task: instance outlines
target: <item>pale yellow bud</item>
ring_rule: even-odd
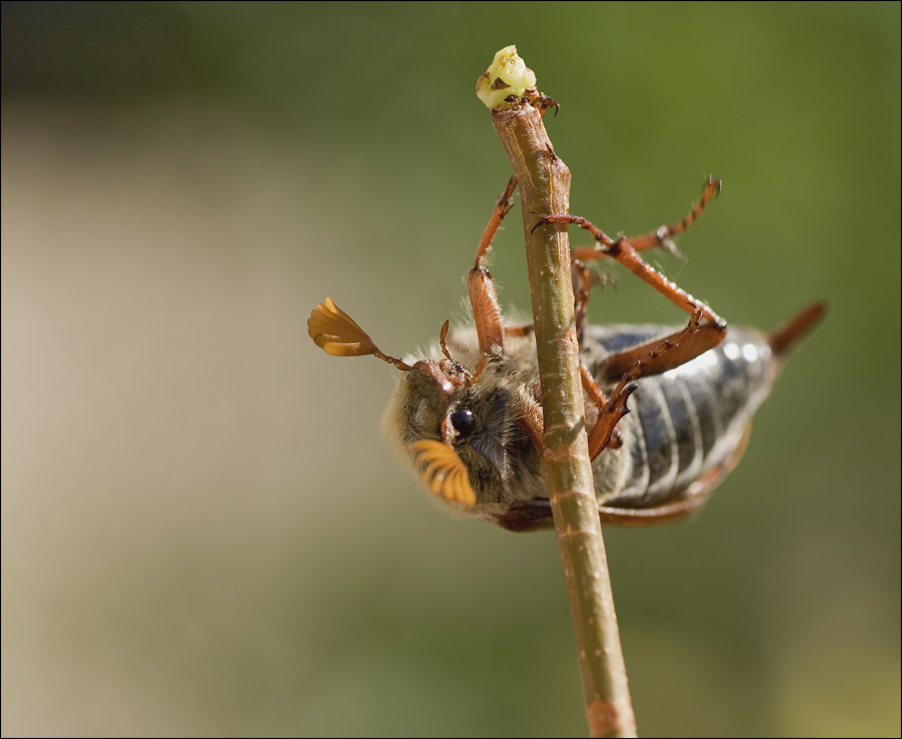
[[[497,52],[492,63],[484,74],[480,76],[477,82],[476,91],[478,97],[488,108],[492,109],[503,103],[506,98],[512,95],[519,97],[523,96],[528,88],[536,88],[536,77],[533,71],[527,67],[523,59],[517,54],[516,46],[511,45]]]

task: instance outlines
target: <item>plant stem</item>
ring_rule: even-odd
[[[541,214],[569,213],[570,171],[554,153],[539,110],[524,97],[512,102],[504,101],[492,108],[492,119],[520,185],[527,258],[541,385],[546,449],[542,459],[542,474],[549,492],[572,617],[591,737],[628,737],[637,735],[618,629],[588,451],[583,392],[579,372],[579,348],[576,334],[567,227],[562,224],[544,225],[532,231]]]

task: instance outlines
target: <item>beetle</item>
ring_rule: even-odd
[[[826,303],[811,304],[781,329],[768,333],[746,328],[730,328],[712,309],[671,282],[643,259],[639,252],[660,246],[680,256],[671,239],[689,228],[720,189],[720,181],[709,176],[700,199],[683,220],[635,238],[611,238],[586,219],[566,214],[540,215],[534,229],[554,222],[576,225],[591,234],[596,244],[571,251],[575,310],[589,447],[601,522],[629,525],[663,524],[697,512],[740,459],[747,444],[752,416],[768,395],[789,351],[825,315]],[[418,474],[423,484],[439,499],[463,514],[491,522],[516,532],[554,527],[549,499],[539,468],[544,432],[535,338],[532,325],[505,325],[486,261],[495,235],[512,206],[517,180],[512,176],[497,202],[481,239],[467,280],[473,323],[451,332],[446,320],[438,344],[422,355],[400,359],[384,354],[355,322],[328,298],[310,313],[307,332],[317,345],[333,356],[377,356],[402,372],[382,423],[386,435],[399,458]],[[585,319],[592,278],[585,263],[613,258],[691,316],[686,326],[628,325],[592,326]]]

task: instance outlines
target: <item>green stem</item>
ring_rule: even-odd
[[[521,192],[528,269],[543,401],[546,449],[542,461],[542,474],[549,491],[573,623],[591,736],[629,737],[637,735],[618,630],[587,445],[583,394],[579,370],[567,225],[544,225],[532,231],[541,214],[569,213],[570,171],[554,153],[538,108],[522,99],[503,103],[492,109],[492,120],[513,167]]]

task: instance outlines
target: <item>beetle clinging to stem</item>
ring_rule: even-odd
[[[826,306],[819,302],[807,308],[781,329],[768,334],[745,328],[727,329],[725,320],[648,265],[638,252],[655,247],[674,248],[670,239],[688,228],[720,189],[719,180],[708,178],[700,201],[681,222],[635,238],[612,238],[581,217],[550,214],[537,218],[536,229],[548,223],[571,223],[588,231],[595,239],[595,246],[573,250],[573,278],[590,451],[601,520],[634,525],[672,521],[696,511],[742,456],[747,440],[751,416],[769,393],[788,350],[822,317]],[[400,454],[412,464],[430,490],[463,512],[517,531],[552,527],[551,511],[538,463],[543,446],[543,422],[532,325],[505,326],[486,261],[494,236],[512,205],[516,180],[512,177],[497,202],[481,240],[467,280],[474,325],[449,334],[446,321],[435,353],[411,363],[383,354],[364,331],[328,298],[313,311],[307,324],[310,337],[328,353],[340,356],[375,355],[403,372],[385,417],[385,431]],[[613,258],[689,314],[688,325],[679,329],[642,325],[591,326],[584,321],[590,280],[584,261]]]
[[[593,236],[595,245],[570,251],[588,439],[599,515],[603,522],[632,525],[663,523],[684,517],[698,510],[741,457],[747,443],[752,415],[768,395],[788,351],[819,321],[826,309],[824,302],[810,305],[784,327],[768,334],[745,328],[732,328],[705,303],[695,299],[648,264],[639,253],[659,246],[678,254],[671,239],[689,228],[720,189],[720,181],[708,177],[700,199],[683,221],[634,238],[611,238],[585,218],[561,214],[538,215],[534,229],[557,223],[577,225]],[[486,261],[496,232],[513,205],[516,177],[512,177],[497,201],[481,239],[467,281],[474,325],[451,332],[445,321],[438,345],[424,357],[404,360],[386,355],[349,316],[327,298],[308,318],[308,335],[329,354],[340,356],[375,355],[403,372],[385,416],[384,430],[401,458],[414,467],[427,489],[458,510],[517,532],[554,527],[549,496],[538,467],[545,437],[533,325],[505,326]],[[678,328],[647,325],[592,326],[585,319],[591,281],[585,262],[612,258],[690,315],[688,324]],[[545,109],[554,102],[538,96],[534,104]]]

